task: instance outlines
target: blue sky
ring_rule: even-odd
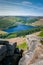
[[[28,15],[33,16],[43,16],[43,0],[0,0],[0,16],[6,16],[10,15],[17,16],[30,16]]]

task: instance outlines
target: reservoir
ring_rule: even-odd
[[[14,27],[4,30],[4,31],[9,33],[14,32],[16,32],[29,29],[34,28],[36,28],[36,26],[27,25],[21,24],[19,24],[15,27]]]

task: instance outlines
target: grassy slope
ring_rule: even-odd
[[[1,30],[6,29],[13,26],[17,25],[17,22],[22,21],[24,20],[18,17],[10,16],[6,16],[8,17],[0,17],[0,28]]]
[[[9,34],[7,32],[1,31],[0,30],[0,34]]]
[[[13,33],[9,35],[5,38],[13,38],[17,37],[17,34]]]
[[[19,45],[17,46],[18,48],[26,50],[28,47],[25,41],[23,42]]]
[[[0,18],[0,30],[7,29],[11,27],[16,26],[18,24],[15,22],[15,18],[11,17],[4,17]]]
[[[8,34],[8,33],[0,30],[0,38],[5,38]]]
[[[43,31],[41,31],[41,33],[37,36],[43,37]]]
[[[33,23],[32,24],[32,25],[43,26],[43,19],[40,19],[40,20]]]
[[[0,17],[0,30],[7,29],[11,27],[18,25],[16,24],[20,22],[20,23],[24,23],[24,24],[28,23],[28,24],[36,21],[38,19],[34,19],[34,16],[33,18],[29,20],[29,17],[25,18],[26,17],[16,17],[12,16],[8,16],[6,17]],[[28,19],[27,20],[27,18],[28,18]]]
[[[28,47],[26,43],[27,42],[21,42],[23,43],[17,46],[18,48],[26,50]],[[42,30],[38,36],[43,37],[43,32]]]

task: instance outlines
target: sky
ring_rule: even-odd
[[[12,16],[10,15],[15,16],[43,16],[43,0],[0,0],[0,16]]]

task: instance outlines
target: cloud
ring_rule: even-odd
[[[31,5],[32,3],[27,1],[17,2],[13,2],[5,0],[5,1],[0,1],[4,3],[5,2],[5,3],[15,5],[15,4],[18,5]]]
[[[39,10],[43,10],[43,7],[41,6],[39,7],[38,5],[34,5],[32,2],[29,2],[29,1],[22,1],[22,2],[11,2],[11,1],[6,1],[6,0],[5,1],[2,1],[2,3],[0,5],[2,4],[2,5],[5,5],[9,7],[9,6],[16,7],[17,6],[17,7],[22,7],[22,8],[26,6],[26,7],[28,7],[28,8],[39,9]],[[3,3],[3,4],[2,3]]]
[[[32,4],[32,3],[27,1],[23,1],[22,4]]]
[[[3,0],[1,4],[0,2],[0,16],[2,13],[2,15],[6,14],[5,15],[7,14],[12,15],[10,14],[14,15],[12,14],[16,15],[16,12],[18,16],[20,12],[21,15],[25,15],[28,14],[28,16],[30,12],[30,16],[33,11],[33,15],[35,13],[37,12],[38,14],[39,12],[43,13],[42,10],[43,12],[43,6],[41,6],[39,7],[40,4],[36,5],[31,2],[27,1],[17,2],[13,2],[5,0]],[[36,15],[37,14],[35,14],[35,15]]]

